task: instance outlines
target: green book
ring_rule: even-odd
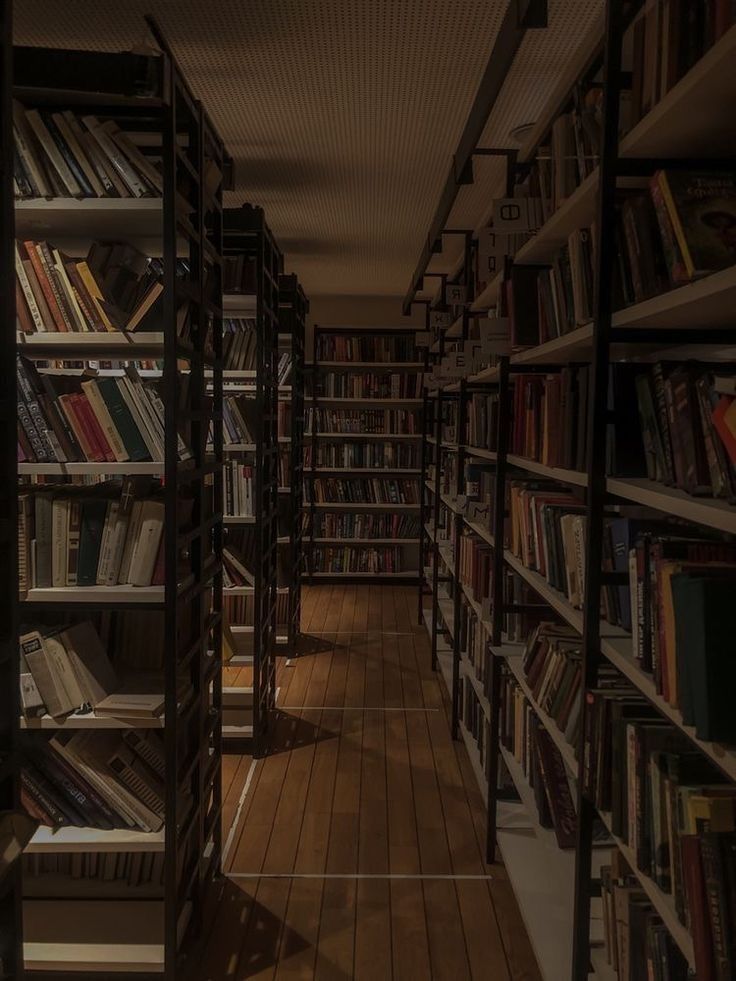
[[[108,501],[103,499],[84,500],[81,507],[81,519],[77,574],[77,586],[94,586],[97,582],[97,571],[101,544],[108,506]]]
[[[104,400],[114,424],[119,434],[131,461],[138,462],[151,459],[149,450],[121,393],[115,377],[97,378],[96,383],[99,391]]]
[[[674,575],[671,581],[675,620],[676,654],[680,706],[684,719],[694,725],[698,738],[726,743],[736,743],[736,714],[733,703],[733,694],[736,689],[736,659],[733,655],[733,605],[736,594],[736,574],[733,569],[715,569],[700,576],[685,572]]]

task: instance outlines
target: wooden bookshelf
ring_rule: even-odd
[[[46,976],[76,978],[97,971],[121,977],[150,972],[171,981],[179,974],[182,953],[200,928],[206,893],[220,870],[221,748],[217,727],[220,712],[221,486],[210,479],[221,462],[222,428],[214,420],[214,446],[207,446],[208,410],[199,400],[207,385],[221,386],[221,310],[219,305],[223,147],[156,26],[149,23],[161,54],[150,59],[157,92],[151,97],[131,98],[105,89],[138,78],[146,58],[88,51],[66,52],[64,62],[50,49],[18,49],[15,60],[16,98],[27,108],[55,105],[78,113],[96,112],[159,135],[163,194],[148,198],[58,198],[18,201],[7,219],[7,179],[12,185],[13,163],[3,168],[3,244],[0,259],[4,298],[15,293],[15,261],[4,239],[6,229],[22,239],[44,239],[75,257],[85,257],[94,239],[126,242],[163,262],[163,289],[160,300],[162,329],[99,332],[57,332],[51,328],[32,335],[3,331],[7,391],[14,390],[16,353],[33,362],[155,359],[159,366],[142,374],[161,393],[163,459],[144,463],[15,463],[17,449],[2,442],[4,488],[60,490],[74,477],[163,477],[162,586],[37,586],[29,577],[27,593],[16,603],[8,600],[27,584],[15,573],[5,596],[13,610],[5,616],[12,653],[12,713],[3,714],[19,754],[20,740],[40,751],[47,737],[61,737],[63,730],[98,730],[114,739],[113,730],[160,730],[164,769],[160,832],[40,824],[26,849],[29,856],[161,853],[163,885],[128,886],[127,876],[105,881],[101,888],[74,889],[69,876],[32,876],[30,865],[18,863],[18,895],[24,902],[8,933],[0,922],[0,954],[6,977],[41,971]],[[92,621],[105,610],[124,620],[135,615],[160,616],[166,656],[159,680],[165,703],[164,717],[135,720],[76,712],[64,718],[23,718],[18,698],[18,622],[21,609],[24,625]],[[3,48],[0,119],[6,128],[12,68]],[[177,336],[177,308],[191,303],[191,339]],[[183,418],[191,459],[181,464],[176,436]],[[178,675],[185,670],[193,690],[181,712]],[[191,257],[187,269],[174,276],[178,254],[185,249]],[[181,494],[192,498],[192,513],[187,517],[177,505]],[[2,571],[11,569],[15,546],[3,554]],[[195,151],[177,149],[177,135],[184,136]],[[90,78],[90,92],[80,88],[80,77]],[[1,142],[12,152],[12,130]],[[3,44],[9,40],[2,6]],[[14,943],[15,961],[6,947],[7,937]],[[6,323],[15,323],[15,315],[4,310]],[[15,514],[15,504],[4,510],[6,518]],[[102,373],[111,378],[122,374],[115,369]],[[12,426],[19,425],[13,405]]]
[[[342,580],[353,578],[357,581],[372,576],[379,581],[389,582],[397,579],[416,580],[419,574],[418,541],[415,536],[390,537],[385,535],[375,538],[341,534],[324,534],[321,530],[322,515],[326,513],[363,514],[419,514],[421,506],[418,496],[416,503],[343,501],[321,501],[317,499],[316,481],[376,480],[409,482],[418,487],[421,467],[388,462],[374,466],[332,466],[321,462],[321,442],[327,440],[326,450],[330,452],[333,441],[338,440],[350,447],[353,442],[404,444],[417,456],[423,436],[421,431],[411,433],[389,432],[327,432],[311,427],[305,436],[310,442],[310,466],[306,478],[308,532],[304,541],[308,543],[307,566],[310,578],[329,579],[331,574],[318,568],[317,556],[332,554],[336,562],[340,544],[351,550],[348,560],[360,564],[368,548],[398,550],[401,564],[398,570],[375,572],[334,572]],[[310,370],[311,389],[308,399],[310,418],[318,419],[319,412],[354,412],[362,409],[413,412],[421,418],[424,400],[418,397],[335,397],[324,394],[324,390],[353,391],[357,389],[322,386],[322,373],[337,371],[358,373],[383,372],[400,375],[406,372],[414,373],[424,367],[423,362],[398,358],[379,361],[338,360],[322,356],[329,349],[342,354],[339,345],[371,342],[376,345],[395,345],[413,341],[412,331],[398,328],[383,328],[364,333],[348,327],[316,326],[315,331],[315,358]]]

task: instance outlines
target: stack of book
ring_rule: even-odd
[[[422,431],[420,414],[411,410],[399,409],[389,409],[335,410],[310,407],[307,412],[306,426],[307,434],[318,433],[349,433],[402,434],[406,435],[417,434]]]
[[[397,504],[418,504],[418,489],[416,481],[401,479],[377,478],[357,478],[349,479],[327,478],[317,478],[312,481],[313,501],[320,503],[331,502]]]
[[[247,371],[255,371],[257,352],[257,336],[256,321],[244,318],[224,318],[223,323],[223,363],[226,370]]]
[[[338,547],[318,546],[313,547],[313,568],[314,572],[333,573],[400,573],[402,560],[401,549],[393,546],[374,547],[342,545]]]
[[[94,462],[105,463],[164,461],[164,406],[156,382],[143,382],[134,367],[126,367],[120,377],[100,377],[97,371],[88,369],[71,373],[43,370],[37,371],[33,363],[19,356],[17,360],[18,390],[18,458],[21,462],[44,463]],[[179,437],[179,459],[191,459],[191,452]]]
[[[314,516],[313,534],[315,538],[355,538],[378,539],[389,538],[402,539],[419,537],[419,519],[414,516],[387,513],[367,514],[349,512],[336,514],[320,513]]]
[[[18,329],[25,334],[62,332],[162,331],[162,305],[159,299],[163,291],[163,268],[161,259],[146,256],[127,243],[92,243],[85,260],[71,258],[49,243],[28,240],[16,243],[15,261],[16,277],[16,313]],[[183,335],[186,308],[182,308],[178,332]],[[186,268],[182,261],[180,273]]]
[[[343,444],[338,441],[332,441],[317,444],[314,454],[312,444],[305,446],[305,467],[309,468],[313,465],[318,468],[394,469],[419,469],[420,465],[419,447],[413,444],[404,444],[399,441],[384,442],[351,440]]]
[[[540,826],[554,830],[557,843],[560,848],[571,849],[575,847],[577,820],[568,774],[561,754],[513,676],[505,671],[502,678],[501,702],[500,741],[518,763],[533,794]]]
[[[149,159],[135,143],[135,137],[121,129],[115,119],[76,114],[70,110],[57,112],[41,109],[27,109],[16,101],[13,105],[13,127],[15,142],[14,186],[16,198],[63,197],[111,197],[134,198],[161,196],[163,188],[163,179],[156,163]]]
[[[321,333],[317,336],[315,355],[316,359],[325,361],[352,362],[378,362],[382,363],[403,362],[413,362],[417,360],[413,333],[407,332],[407,336],[377,336],[366,333],[366,336],[342,336],[338,334]]]
[[[164,501],[155,487],[143,479],[126,479],[122,484],[110,482],[99,485],[93,494],[89,489],[58,488],[54,493],[42,492],[20,495],[19,550],[22,575],[20,585],[22,595],[32,588],[132,585],[139,587],[164,584]],[[182,497],[179,502],[182,524],[186,525],[191,514],[192,500]]]
[[[362,373],[326,372],[318,378],[318,395],[327,398],[390,398],[395,399],[420,398],[422,394],[422,375],[418,373],[404,373],[368,372]]]
[[[164,815],[165,760],[163,738],[154,730],[96,730],[61,731],[50,740],[30,740],[26,743],[24,764],[21,774],[21,800],[26,811],[44,825],[56,829],[67,826],[106,829],[124,828],[144,832],[157,832],[163,827]]]

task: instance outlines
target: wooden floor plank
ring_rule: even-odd
[[[452,741],[449,729],[449,702],[439,675],[432,670],[426,629],[418,624],[416,588],[371,585],[306,586],[303,591],[303,638],[298,657],[278,663],[279,704],[269,755],[256,764],[235,835],[231,867],[245,877],[225,881],[213,921],[205,963],[196,981],[240,981],[244,979],[343,981],[433,981],[473,979],[500,981],[538,981],[540,977],[508,879],[502,866],[485,865],[485,814],[464,745]],[[224,812],[227,832],[252,761],[247,757],[228,756],[223,763]],[[493,879],[461,880],[434,876],[490,873]],[[389,879],[389,874],[419,875],[430,878]]]

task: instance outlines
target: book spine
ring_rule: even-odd
[[[20,285],[27,304],[29,313],[38,332],[46,332],[46,327],[28,277],[16,243],[15,248],[15,266],[17,278]]]
[[[25,240],[23,244],[34,271],[45,300],[52,317],[56,330],[66,332],[68,327],[57,300],[55,289],[48,276],[43,263],[41,253],[37,250],[35,242]]]

